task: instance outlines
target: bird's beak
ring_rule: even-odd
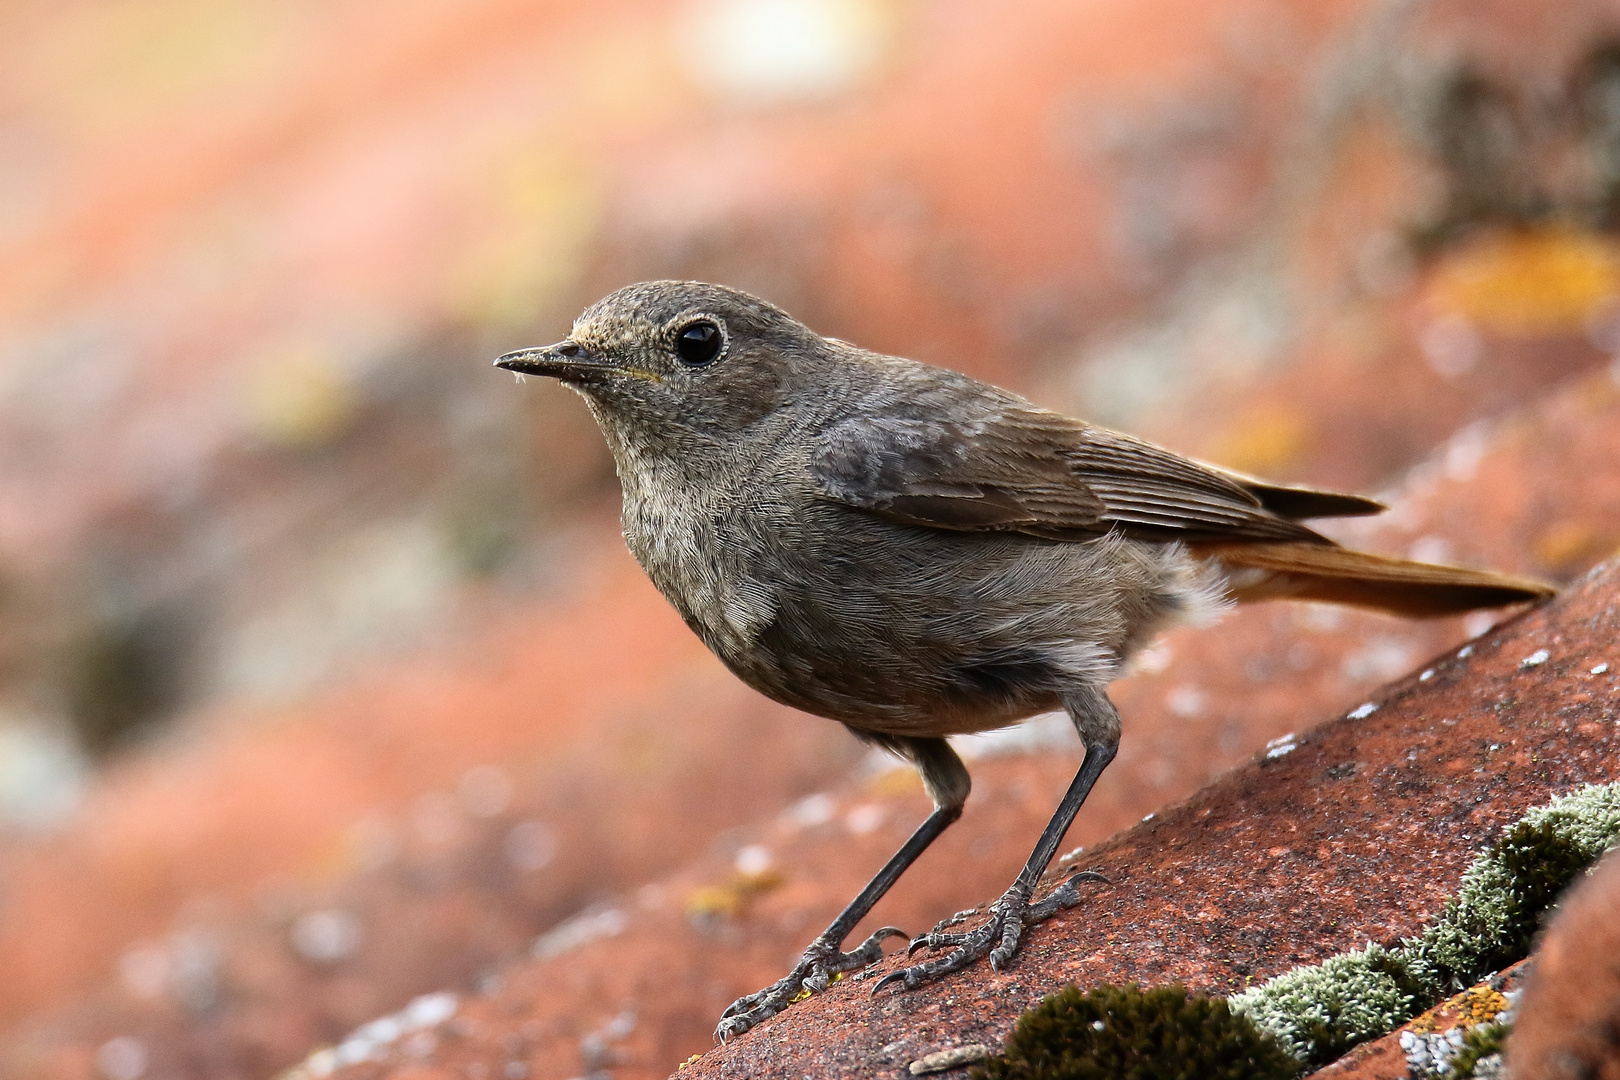
[[[518,373],[550,376],[566,382],[583,384],[601,382],[615,370],[614,366],[592,358],[582,346],[570,339],[550,346],[519,350],[502,355],[494,362],[495,366]]]

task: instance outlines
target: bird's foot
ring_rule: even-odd
[[[908,990],[944,975],[961,970],[988,954],[992,969],[998,971],[1005,967],[1017,950],[1023,929],[1048,919],[1059,911],[1078,905],[1081,899],[1075,883],[1084,880],[1108,881],[1103,876],[1086,870],[1071,877],[1040,902],[1030,903],[1022,888],[1016,884],[990,907],[988,920],[977,928],[963,933],[945,932],[944,928],[964,921],[973,912],[961,912],[942,922],[927,934],[910,942],[908,956],[920,949],[952,949],[947,955],[891,973],[878,982],[870,992],[874,995],[887,986],[902,984]]]
[[[826,989],[836,975],[877,963],[883,958],[882,941],[892,937],[909,938],[903,930],[890,926],[877,930],[855,949],[847,952],[840,951],[841,941],[832,941],[822,938],[812,943],[789,974],[763,990],[738,999],[725,1010],[715,1032],[715,1039],[723,1044],[728,1038],[743,1033],[764,1020],[782,1011],[791,1003]]]

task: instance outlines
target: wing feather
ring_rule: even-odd
[[[1116,529],[1141,538],[1195,541],[1329,541],[1261,502],[1276,489],[1263,484],[1252,491],[1245,481],[1141,440],[1017,402],[986,397],[982,393],[921,416],[914,407],[900,415],[878,409],[836,421],[821,429],[814,441],[809,467],[822,496],[900,522],[936,528],[970,531],[1014,531],[1052,539],[1081,540]],[[1345,505],[1363,505],[1347,496]],[[1338,505],[1324,494],[1324,505]]]

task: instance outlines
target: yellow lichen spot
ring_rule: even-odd
[[[682,1062],[677,1065],[677,1072],[683,1070],[688,1066],[695,1063],[700,1060],[702,1054],[694,1053]]]
[[[294,342],[271,347],[254,365],[245,385],[244,402],[253,431],[270,441],[292,447],[312,447],[326,444],[346,431],[355,417],[357,403],[353,385],[332,354],[310,343]]]
[[[1408,1027],[1417,1033],[1430,1033],[1455,1027],[1470,1028],[1493,1020],[1508,1007],[1509,1003],[1505,996],[1487,984],[1480,984],[1440,1003],[1413,1020]]]
[[[1620,259],[1613,244],[1604,238],[1566,228],[1549,228],[1492,234],[1461,247],[1446,257],[1434,270],[1429,286],[1429,300],[1438,311],[1461,316],[1483,331],[1510,336],[1530,336],[1580,331],[1598,308],[1620,294]]]
[[[1219,443],[1214,459],[1218,464],[1244,472],[1261,473],[1272,472],[1292,462],[1306,449],[1310,437],[1306,418],[1294,410],[1279,406],[1268,406],[1254,410],[1239,418]]]
[[[1481,985],[1470,989],[1454,999],[1460,1022],[1465,1026],[1473,1026],[1493,1020],[1509,1007],[1509,1002],[1503,994],[1486,985]]]
[[[785,876],[772,866],[753,872],[738,872],[723,883],[700,887],[689,894],[685,908],[688,918],[695,923],[710,923],[724,919],[736,919],[743,915],[752,901],[759,896],[778,888],[785,882]]]
[[[1596,529],[1589,522],[1565,520],[1553,523],[1541,531],[1533,540],[1533,550],[1541,564],[1551,570],[1559,572],[1573,572],[1608,555],[1616,546],[1616,537],[1608,531]]]
[[[554,137],[511,148],[487,169],[488,187],[480,201],[481,223],[466,230],[467,243],[459,259],[453,261],[448,287],[450,307],[469,321],[497,329],[527,325],[565,297],[576,284],[600,220],[602,195],[597,180],[580,165],[587,157],[559,146]]]
[[[725,918],[734,918],[742,912],[744,898],[733,888],[728,885],[711,885],[698,888],[688,896],[685,908],[688,918],[694,921],[702,922]]]
[[[796,995],[789,999],[789,1004],[794,1004],[805,1000],[813,996],[813,991],[807,986],[802,988]],[[830,984],[835,984],[845,979],[847,973],[841,972],[837,972],[832,975],[829,981]]]
[[[917,793],[923,790],[920,777],[914,769],[908,766],[897,766],[873,775],[866,783],[866,792],[877,797],[900,797]]]

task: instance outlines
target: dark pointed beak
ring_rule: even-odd
[[[571,383],[589,383],[602,381],[613,369],[611,365],[593,359],[581,345],[571,339],[549,346],[519,350],[502,355],[494,362],[495,366],[518,373],[548,376]]]

